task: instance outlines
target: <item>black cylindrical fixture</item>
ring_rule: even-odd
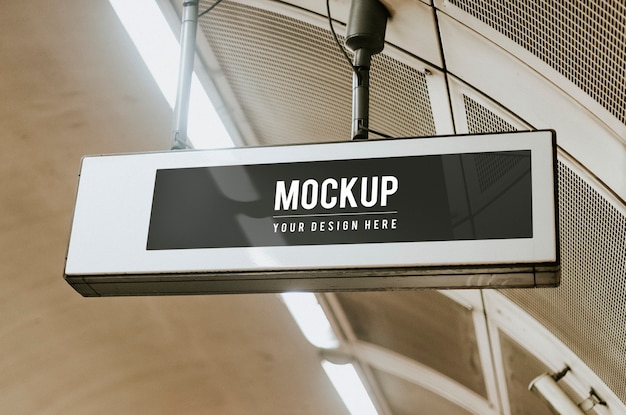
[[[384,43],[387,19],[389,18],[389,13],[385,6],[378,0],[352,0],[347,28],[347,33],[345,41],[346,46],[353,51],[360,49],[365,49],[370,50],[371,54],[376,54],[382,51],[384,47]]]

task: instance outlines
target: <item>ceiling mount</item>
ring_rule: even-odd
[[[347,28],[347,33],[345,43],[348,48],[354,52],[353,79],[352,140],[368,139],[369,115],[369,72],[372,55],[379,53],[383,50],[387,20],[389,16],[389,12],[384,5],[377,0],[352,0]]]

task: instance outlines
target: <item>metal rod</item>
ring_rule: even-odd
[[[353,103],[352,116],[353,120],[352,127],[352,140],[359,140],[368,139],[369,117],[369,75],[371,55],[367,49],[358,49],[355,53],[353,77]]]
[[[198,18],[198,1],[184,1],[183,6],[182,21],[180,41],[180,55],[177,96],[174,111],[172,139],[172,150],[191,148],[187,136],[187,131],[189,107],[191,83],[194,63],[196,37]]]

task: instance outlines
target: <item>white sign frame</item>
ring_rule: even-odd
[[[555,181],[556,139],[553,130],[542,131],[351,142],[206,150],[176,151],[83,157],[64,278],[84,296],[184,294],[242,292],[276,292],[294,290],[320,291],[413,288],[463,288],[555,286],[559,281],[559,256]],[[153,250],[145,249],[151,212],[156,170],[163,169],[334,160],[368,159],[412,155],[432,155],[506,151],[531,150],[533,238],[299,246]]]

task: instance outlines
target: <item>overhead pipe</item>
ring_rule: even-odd
[[[538,395],[554,413],[561,415],[585,415],[585,412],[590,410],[597,405],[602,405],[606,407],[607,403],[599,397],[593,389],[591,389],[588,397],[578,404],[574,403],[557,382],[565,376],[571,369],[566,366],[563,370],[557,373],[545,373],[533,379],[529,385],[529,390]]]

